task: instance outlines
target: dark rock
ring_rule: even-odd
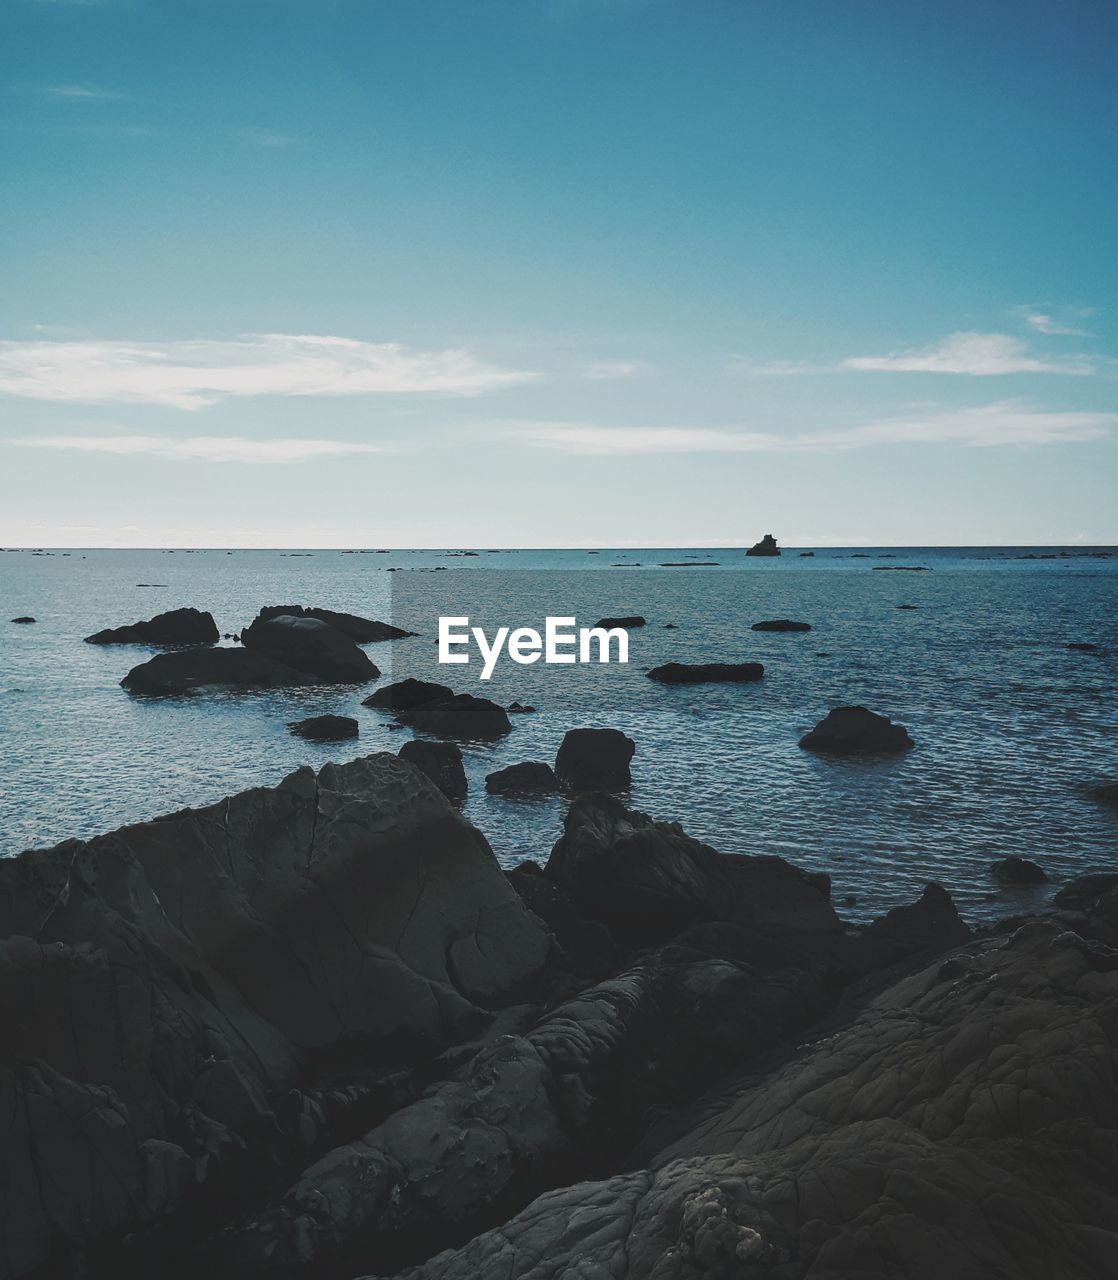
[[[733,683],[753,682],[762,679],[764,666],[757,662],[689,664],[672,662],[654,668],[647,672],[649,678],[668,684]]]
[[[459,694],[440,700],[426,701],[407,710],[398,709],[399,718],[416,729],[439,736],[470,740],[491,740],[511,732],[512,727],[505,709],[493,701],[466,694]]]
[[[297,605],[263,606],[255,621],[262,621],[281,616],[313,618],[323,622],[342,632],[355,642],[360,644],[405,638],[416,634],[389,624],[351,614],[322,608]]]
[[[1098,650],[1099,646],[1091,642],[1069,642],[1066,646],[1067,650],[1085,652],[1094,652]]]
[[[804,749],[832,755],[872,755],[901,753],[915,745],[904,727],[861,706],[833,708],[798,744]]]
[[[1088,788],[1087,793],[1092,799],[1108,807],[1118,808],[1118,780],[1095,785]]]
[[[628,789],[631,784],[630,762],[636,750],[634,741],[617,729],[578,728],[567,731],[556,756],[555,771],[561,786],[572,791],[615,791]]]
[[[534,706],[522,704],[515,700],[506,707],[507,711],[511,714],[525,714],[535,712],[536,708]]]
[[[442,700],[454,697],[454,691],[449,687],[441,684],[410,678],[380,688],[362,701],[362,705],[381,709],[399,711],[408,711],[427,702]]]
[[[36,622],[35,618],[31,616],[20,616],[11,619],[11,622],[15,624],[32,624]]]
[[[1047,883],[1049,878],[1043,869],[1033,861],[1017,856],[1009,856],[992,864],[989,873],[1004,885],[1030,885]]]
[[[896,606],[897,610],[904,610],[909,611],[918,609],[920,606],[908,603],[903,603]]]
[[[156,646],[203,645],[216,643],[219,638],[219,631],[211,614],[192,608],[182,608],[162,613],[148,620],[117,628],[103,630],[86,637],[86,643],[102,645],[117,644],[147,644]]]
[[[799,558],[814,558],[815,554],[813,551],[803,551],[799,553]]]
[[[1054,902],[1057,908],[1090,912],[1101,898],[1118,888],[1118,871],[1093,872],[1077,877],[1055,895]]]
[[[428,1057],[485,1025],[491,1009],[518,1000],[545,960],[551,939],[504,878],[486,842],[416,769],[384,753],[339,766],[298,770],[282,783],[80,842],[0,860],[0,1006],[4,1011],[0,1090],[4,1129],[0,1166],[6,1208],[0,1254],[4,1276],[23,1276],[50,1263],[61,1274],[119,1274],[85,1265],[75,1252],[140,1230],[238,1171],[238,1181],[262,1188],[313,1139],[319,1110],[308,1094],[316,1064],[326,1057],[335,1071],[362,1062]],[[164,1252],[159,1264],[136,1274],[167,1274],[173,1265]]]
[[[301,686],[319,683],[319,677],[296,669],[265,654],[249,652],[239,648],[190,648],[158,655],[130,670],[120,683],[122,687],[132,693],[161,696],[188,694],[208,687],[230,687],[244,690]]]
[[[758,622],[752,625],[751,630],[761,632],[807,632],[812,630],[811,625],[804,622],[795,621],[784,619],[777,619]]]
[[[266,656],[312,675],[327,683],[365,683],[379,676],[380,672],[367,655],[349,636],[317,618],[277,615],[266,619],[259,618],[241,633],[241,642],[249,652]]]
[[[773,557],[781,554],[775,538],[772,534],[766,534],[761,541],[755,544],[744,553],[748,556]]]
[[[600,980],[616,970],[622,964],[622,954],[609,931],[604,925],[580,912],[565,889],[548,876],[538,863],[528,859],[506,873],[509,880],[529,910],[547,926],[561,954],[552,957],[551,964],[560,968],[568,966],[577,974]]]
[[[328,714],[308,718],[288,724],[288,728],[296,736],[315,741],[337,741],[357,737],[359,733],[359,725],[357,720],[351,717]]]
[[[558,778],[551,766],[543,762],[524,762],[509,766],[486,776],[486,790],[490,793],[509,796],[531,796],[553,794],[559,790]]]
[[[646,620],[643,616],[634,615],[630,616],[608,617],[600,619],[593,625],[597,628],[607,629],[618,628],[625,629],[642,627],[646,625]]]
[[[398,753],[400,758],[413,765],[428,777],[450,801],[457,805],[463,804],[467,798],[468,784],[461,751],[455,744],[415,739],[403,744]]]

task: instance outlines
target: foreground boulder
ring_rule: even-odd
[[[241,641],[247,651],[265,656],[312,675],[327,683],[367,683],[381,674],[364,651],[345,633],[316,618],[279,615],[267,619],[258,619],[241,633]]]
[[[314,1066],[419,1061],[469,1034],[533,982],[548,952],[548,936],[508,884],[485,840],[416,769],[383,753],[319,771],[302,768],[281,783],[99,837],[0,861],[0,1005],[6,1013],[0,1051],[0,1106],[5,1119],[0,1168],[5,1203],[0,1275],[20,1276],[94,1246],[109,1233],[135,1232],[191,1200],[196,1208],[208,1185],[234,1168],[242,1182],[263,1184],[273,1166],[314,1142],[323,1113],[311,1090]],[[113,1274],[89,1269],[77,1262],[73,1274]]]
[[[1049,876],[1038,864],[1028,859],[1017,856],[1010,856],[993,863],[990,869],[990,874],[1001,883],[1007,885],[1032,885],[1048,883]]]
[[[555,764],[555,772],[561,785],[570,791],[616,791],[628,789],[631,785],[630,762],[636,750],[635,742],[617,729],[576,728],[567,732],[557,753]]]
[[[706,683],[737,683],[752,682],[762,679],[764,672],[764,666],[757,662],[690,664],[671,662],[652,669],[647,672],[648,677],[662,683],[686,685]]]
[[[336,741],[354,738],[359,735],[359,724],[355,718],[328,714],[309,718],[288,724],[289,731],[296,736],[315,741]]]
[[[398,709],[398,717],[405,723],[420,731],[464,740],[489,741],[511,732],[512,726],[505,708],[492,701],[466,694],[460,694],[444,699],[426,701],[408,710]]]
[[[85,638],[86,643],[101,645],[120,644],[146,644],[158,646],[199,645],[216,644],[220,637],[215,621],[210,613],[191,608],[181,608],[156,615],[152,619],[120,627],[101,630]]]
[[[454,692],[449,686],[410,678],[381,687],[362,701],[362,705],[386,710],[407,711],[419,706],[426,702],[442,700],[454,697]]]
[[[417,768],[428,777],[451,802],[457,805],[463,804],[467,798],[468,786],[461,750],[453,743],[415,739],[403,744],[399,751],[399,757]]]
[[[316,619],[333,627],[360,644],[405,638],[416,634],[386,623],[351,614],[322,608],[296,605],[263,606],[254,622],[263,621],[280,616],[290,616]]]
[[[885,717],[860,706],[834,708],[807,734],[800,739],[799,746],[807,750],[832,755],[886,755],[903,753],[915,745],[905,728]]]
[[[775,619],[762,621],[752,624],[751,630],[759,632],[810,632],[812,629],[811,625],[805,622],[785,619]]]
[[[514,764],[487,775],[485,780],[486,790],[494,794],[513,796],[530,796],[554,794],[559,790],[559,782],[554,770],[545,762],[532,761]]]
[[[770,533],[765,535],[762,540],[756,543],[745,552],[746,556],[759,557],[770,557],[779,556],[781,553],[774,536]]]
[[[636,1154],[612,1177],[579,1181],[543,1194],[501,1225],[410,1269],[389,1272],[402,1280],[531,1280],[568,1275],[607,1276],[614,1280],[848,1280],[936,1280],[940,1277],[1107,1280],[1115,1274],[1118,1209],[1118,1131],[1111,1065],[1118,1050],[1118,968],[1076,936],[1036,923],[996,946],[960,954],[895,983],[847,1026],[787,1061],[677,1112],[651,1131]]]

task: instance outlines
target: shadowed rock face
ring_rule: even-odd
[[[468,791],[468,782],[465,772],[461,750],[453,743],[416,739],[406,743],[400,748],[399,757],[413,765],[428,777],[451,802],[459,805],[465,802]]]
[[[330,683],[365,683],[379,676],[379,670],[351,638],[343,632],[317,618],[280,615],[264,619],[259,618],[241,634],[241,641],[247,651],[268,657]]]
[[[195,645],[215,644],[221,638],[212,614],[192,608],[181,608],[156,615],[152,619],[117,628],[104,629],[85,638],[86,643],[102,645],[117,644],[146,644],[158,646]]]
[[[150,1223],[237,1160],[259,1180],[262,1167],[312,1142],[322,1115],[309,1088],[314,1064],[327,1054],[334,1063],[417,1061],[468,1034],[535,977],[547,954],[548,936],[512,890],[484,840],[419,772],[391,755],[376,755],[341,766],[299,770],[279,784],[95,838],[0,861],[0,1106],[5,1135],[0,1154],[5,1227],[0,1235],[0,1277],[26,1275],[53,1254]]]
[[[974,949],[898,982],[844,1030],[757,1079],[710,1097],[673,1118],[667,1142],[653,1129],[634,1168],[604,1181],[583,1181],[542,1195],[501,1227],[398,1275],[399,1280],[468,1280],[491,1275],[507,1280],[552,1280],[575,1274],[623,1280],[731,1280],[772,1277],[782,1280],[936,1280],[940,1277],[1110,1280],[1118,1260],[1118,1149],[1112,1063],[1118,1044],[1118,956],[1101,954],[1057,928],[1034,923],[999,945]]]
[[[593,790],[610,791],[626,790],[631,784],[630,762],[636,750],[634,741],[617,729],[578,728],[567,731],[556,755],[555,770],[559,783],[568,790],[576,792]]]
[[[885,717],[860,706],[836,707],[806,735],[800,739],[799,745],[804,749],[831,755],[882,755],[899,754],[911,748],[914,744],[906,729]]]
[[[491,740],[511,732],[512,727],[505,709],[493,701],[460,693],[449,698],[428,700],[408,709],[397,709],[398,718],[416,729],[444,737],[481,741]]]
[[[545,762],[528,761],[511,765],[486,776],[486,790],[495,794],[514,796],[555,794],[559,789],[558,780],[552,767]]]
[[[360,644],[405,638],[415,634],[384,622],[322,608],[297,605],[263,606],[255,621],[262,621],[281,616],[305,617],[319,620],[342,632],[351,639]]]
[[[455,696],[450,686],[410,678],[382,687],[363,700],[362,705],[386,710],[405,711],[421,705],[426,702],[444,700]]]
[[[192,648],[161,654],[131,669],[120,682],[122,687],[132,693],[156,696],[172,696],[188,694],[210,687],[229,687],[241,689],[294,687],[320,683],[319,677],[291,666],[266,654],[231,648]]]

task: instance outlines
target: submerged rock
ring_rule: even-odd
[[[990,874],[1001,883],[1007,885],[1047,884],[1049,878],[1043,868],[1031,860],[1016,856],[1010,856],[991,864]]]
[[[816,752],[834,755],[873,755],[902,753],[915,745],[905,728],[880,715],[860,706],[833,708],[799,743],[802,748]]]
[[[453,743],[427,741],[422,739],[414,739],[404,744],[399,751],[399,757],[416,767],[429,778],[450,801],[457,805],[463,804],[467,798],[468,786],[461,750]]]
[[[28,615],[20,616],[11,619],[11,622],[15,624],[32,624],[36,622],[35,618]]]
[[[812,630],[811,625],[804,622],[785,619],[763,621],[753,624],[751,630],[761,632],[808,632]]]
[[[754,662],[690,664],[671,662],[652,669],[647,672],[649,678],[668,684],[733,683],[753,682],[762,679],[764,672],[763,664]]]
[[[513,764],[486,776],[485,782],[487,791],[494,794],[513,796],[529,796],[553,794],[559,790],[559,782],[555,772],[548,763],[531,761]]]
[[[297,605],[263,606],[255,621],[263,621],[280,616],[288,616],[312,618],[323,622],[342,632],[351,639],[360,644],[405,638],[416,634],[386,623],[351,614],[322,608]]]
[[[157,646],[199,645],[214,644],[219,640],[219,631],[211,614],[192,608],[182,608],[158,614],[151,619],[116,628],[105,629],[84,638],[86,643],[101,645],[120,644],[147,644]]]
[[[752,546],[744,553],[748,556],[759,557],[768,557],[779,556],[781,553],[776,540],[772,534],[765,534],[761,541]]]
[[[263,655],[310,674],[327,683],[367,683],[381,674],[364,651],[345,633],[316,618],[287,615],[277,615],[266,619],[259,618],[241,633],[241,642],[249,652]]]
[[[315,741],[337,741],[357,737],[359,733],[359,725],[357,719],[351,717],[328,714],[309,718],[288,724],[289,730],[296,736]]]
[[[572,791],[615,791],[628,789],[631,785],[630,762],[636,750],[635,742],[617,729],[576,728],[567,732],[557,753],[555,764],[555,772],[561,786]]]
[[[466,694],[458,694],[447,698],[425,701],[408,709],[397,709],[398,718],[415,729],[439,736],[482,741],[491,740],[511,732],[512,727],[505,709],[493,701]]]
[[[413,678],[408,678],[380,688],[362,701],[362,705],[386,710],[401,711],[408,711],[427,702],[443,700],[454,697],[454,692],[449,686],[420,680]]]

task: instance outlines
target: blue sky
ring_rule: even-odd
[[[874,0],[4,0],[0,23],[0,543],[78,545],[738,545],[772,529],[787,544],[1118,542],[1117,117],[1118,8],[1108,0]]]

